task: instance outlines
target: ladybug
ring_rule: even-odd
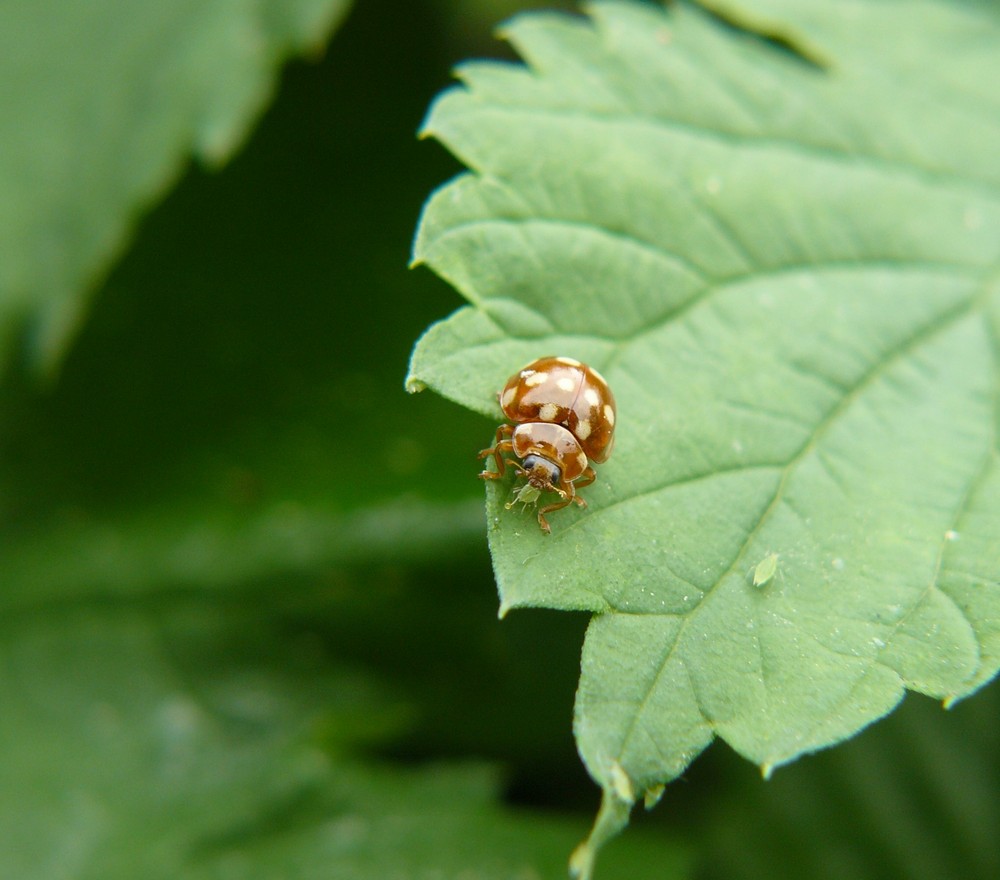
[[[494,445],[479,452],[480,459],[493,455],[498,470],[485,469],[479,476],[483,479],[495,480],[503,478],[506,464],[510,464],[526,482],[507,505],[508,509],[519,501],[528,504],[535,502],[544,491],[554,491],[561,499],[539,508],[537,516],[540,527],[547,535],[551,530],[544,514],[566,507],[573,501],[586,508],[586,501],[576,494],[577,490],[594,482],[596,475],[589,462],[606,462],[613,448],[616,409],[614,397],[605,379],[593,368],[569,357],[543,357],[532,362],[513,375],[498,396],[505,417],[515,424],[503,424],[497,429]],[[520,461],[502,458],[504,452],[512,452]]]

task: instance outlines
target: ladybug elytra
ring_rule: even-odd
[[[544,357],[530,363],[511,377],[498,397],[504,414],[513,424],[504,424],[497,428],[494,445],[479,452],[480,459],[493,455],[498,470],[485,470],[479,475],[482,479],[501,480],[509,463],[525,481],[507,508],[520,501],[526,504],[535,503],[544,490],[555,492],[560,500],[539,508],[537,516],[540,527],[547,534],[551,529],[544,515],[574,503],[586,508],[586,502],[576,491],[594,482],[596,475],[589,462],[605,462],[612,451],[616,416],[615,400],[606,381],[596,370],[576,360],[565,357]],[[505,452],[512,452],[517,460],[502,458]]]

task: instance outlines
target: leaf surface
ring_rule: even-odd
[[[541,535],[532,515],[503,510],[510,487],[488,485],[489,533],[503,609],[534,606],[595,611],[584,647],[575,726],[581,755],[608,798],[624,805],[676,776],[717,735],[765,770],[841,740],[893,709],[907,688],[948,701],[968,695],[995,675],[1000,661],[1000,460],[997,450],[1000,300],[1000,121],[995,93],[982,86],[1000,76],[1000,20],[993,6],[943,3],[774,3],[749,15],[729,4],[726,11],[814,48],[827,67],[682,5],[668,11],[622,3],[594,3],[585,18],[541,14],[520,16],[504,32],[526,64],[470,63],[459,69],[462,84],[437,98],[425,128],[471,168],[429,200],[417,237],[415,256],[456,286],[471,304],[429,330],[414,353],[410,382],[499,418],[494,394],[517,367],[544,354],[577,356],[605,373],[618,400],[617,449],[586,493],[590,509],[554,513],[552,537]]]

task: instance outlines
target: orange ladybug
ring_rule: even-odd
[[[614,397],[605,379],[593,368],[569,357],[544,357],[530,363],[511,377],[498,397],[505,417],[517,425],[503,424],[497,429],[494,445],[479,452],[480,459],[493,455],[497,471],[485,470],[478,476],[483,479],[501,479],[508,463],[526,480],[506,508],[520,501],[526,504],[536,502],[543,491],[554,491],[561,499],[538,509],[537,518],[544,533],[552,531],[544,515],[575,502],[583,508],[587,503],[575,492],[597,479],[590,461],[601,463],[607,460],[613,448],[616,409]],[[502,458],[504,452],[512,452],[520,461]]]

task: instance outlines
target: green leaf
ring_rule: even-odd
[[[544,14],[520,16],[504,32],[527,64],[471,63],[459,69],[462,85],[437,98],[424,128],[472,169],[430,198],[418,232],[414,257],[454,284],[472,304],[429,330],[415,351],[409,382],[499,418],[494,394],[517,367],[544,354],[568,355],[589,362],[608,377],[618,401],[617,450],[586,494],[590,509],[554,513],[552,537],[541,535],[531,515],[505,511],[509,485],[487,486],[490,540],[503,609],[533,606],[596,611],[584,646],[575,728],[583,760],[608,797],[626,804],[677,776],[717,734],[767,773],[775,766],[850,736],[897,705],[906,688],[953,702],[993,678],[1000,664],[1000,458],[996,439],[1000,418],[1000,113],[992,83],[1000,76],[1000,17],[993,6],[941,3],[773,3],[766,41],[681,4],[669,11],[623,3],[595,3],[586,19]],[[788,48],[809,45],[808,61]]]
[[[112,0],[73,4],[43,0],[5,4],[0,40],[0,77],[7,93],[0,119],[0,284],[0,362],[6,361],[15,328],[28,318],[35,322],[37,355],[49,363],[58,358],[83,309],[83,295],[124,246],[135,216],[171,184],[190,153],[215,164],[231,155],[272,93],[276,66],[287,55],[319,46],[335,22],[346,12],[346,0],[186,3],[174,1],[141,4]]]
[[[0,755],[0,875],[28,880],[96,880],[302,877],[353,880],[439,876],[505,878],[561,875],[576,822],[499,807],[497,772],[482,766],[432,766],[409,770],[360,762],[349,754],[363,741],[374,742],[399,728],[406,714],[401,705],[366,676],[329,662],[314,636],[286,616],[260,608],[215,608],[202,602],[177,602],[156,608],[63,609],[63,614],[8,617],[0,642]],[[653,860],[668,877],[686,876],[687,855],[671,843],[647,838],[623,849],[619,877],[634,876]]]
[[[387,697],[361,677],[322,667],[305,633],[279,639],[275,624],[234,609],[186,606],[170,608],[64,609],[41,616],[8,616],[0,643],[3,668],[0,732],[0,829],[5,842],[0,862],[2,875],[21,878],[178,877],[221,837],[260,827],[282,814],[302,815],[329,774],[328,761],[311,732],[326,711],[333,741],[340,750],[363,734],[399,726]]]

